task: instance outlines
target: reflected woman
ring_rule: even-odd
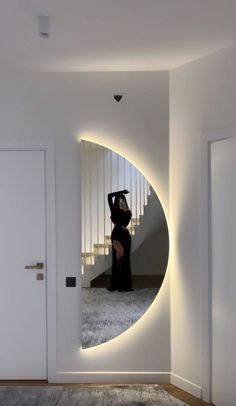
[[[110,286],[106,289],[110,291],[132,291],[132,283],[130,259],[131,243],[131,236],[128,229],[126,228],[131,220],[132,214],[128,206],[125,196],[125,194],[129,193],[128,190],[123,190],[108,194],[108,201],[111,212],[111,219],[114,225],[111,236],[112,246],[112,270]]]

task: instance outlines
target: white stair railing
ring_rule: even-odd
[[[82,275],[86,270],[86,265],[94,265],[96,256],[109,254],[109,247],[111,231],[113,227],[110,218],[110,210],[107,201],[107,194],[117,190],[128,189],[130,192],[126,197],[133,216],[129,228],[131,234],[135,234],[135,231],[139,223],[139,216],[143,214],[145,205],[147,204],[147,197],[150,193],[150,185],[142,173],[127,160],[116,152],[94,143],[82,140],[81,143],[81,183],[82,205]]]

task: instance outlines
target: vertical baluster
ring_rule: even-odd
[[[142,174],[140,171],[140,197],[141,205],[140,203],[141,207],[141,214],[143,214],[143,200],[142,185]]]
[[[142,213],[142,207],[141,192],[141,172],[139,172],[139,194],[140,208],[140,216]]]
[[[142,215],[142,190],[141,188],[142,184],[141,182],[142,178],[141,180],[142,175],[140,171],[139,174],[139,187],[140,191],[139,189],[140,199],[140,215]]]
[[[97,201],[97,244],[99,244],[99,145],[96,145],[96,160],[97,178],[97,197],[96,195]],[[97,250],[99,251],[99,247]]]
[[[86,233],[87,229],[86,228],[86,218],[87,214],[86,209],[86,175],[85,177],[86,169],[86,164],[87,160],[86,151],[86,143],[87,142],[83,141],[83,152],[84,156],[83,163],[84,168],[83,175],[84,196],[84,253],[85,255],[84,260],[84,264],[86,264],[86,251],[87,246],[86,241],[87,234]]]
[[[117,172],[117,192],[119,189],[119,156],[120,155],[116,154],[117,166],[116,170]]]
[[[89,143],[89,171],[90,187],[89,191],[90,209],[90,255],[90,262],[92,265],[92,255],[93,251],[92,246],[92,143]]]
[[[84,204],[83,185],[83,155],[82,151],[83,145],[82,146],[82,141],[81,139],[79,146],[80,144],[80,182],[81,188],[80,186],[81,196],[81,260],[82,258],[82,254],[84,251],[84,231],[83,227],[84,209]],[[81,266],[81,270],[82,272],[82,268]]]
[[[123,172],[124,170],[123,176],[123,178],[124,190],[126,185],[125,182],[126,178],[125,173],[126,165],[126,161],[124,157],[123,158]]]
[[[147,203],[147,180],[145,177],[145,193],[146,205]]]
[[[105,161],[106,151],[104,147],[102,147],[102,153],[103,171],[103,209],[104,227],[104,255],[105,255],[106,235],[106,217],[105,219],[106,212],[105,208],[106,194],[106,176],[105,165]]]
[[[136,219],[137,221],[137,211],[138,207],[137,196],[137,170],[135,167],[135,207]]]
[[[145,181],[144,174],[142,178],[143,182],[143,211],[144,213],[145,199]]]
[[[146,183],[146,179],[144,176],[144,200],[146,206],[146,186],[145,185],[146,185],[145,181]]]
[[[133,194],[133,189],[132,174],[132,167],[131,163],[129,163],[130,167],[130,208],[133,215],[133,206],[132,208],[133,200],[132,196]],[[132,234],[132,219],[131,221],[131,236]]]
[[[112,192],[112,152],[110,149],[110,192]],[[112,234],[112,220],[110,223],[111,231]]]
[[[82,218],[81,227],[82,234],[81,239],[81,253],[83,253],[85,252],[84,243],[84,220],[83,222],[84,216],[84,195],[83,191],[84,185],[84,176],[83,159],[84,161],[83,154],[83,142],[81,139],[80,144],[80,160],[81,178],[81,204],[82,202],[81,209],[81,220]],[[84,259],[81,255],[81,274],[83,274],[83,261]]]

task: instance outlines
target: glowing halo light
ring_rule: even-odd
[[[86,349],[78,348],[78,351],[83,353],[87,357],[98,355],[99,356],[104,351],[114,351],[115,347],[117,350],[121,347],[127,347],[127,339],[131,339],[137,338],[139,332],[146,329],[147,325],[152,324],[158,313],[158,309],[161,307],[161,303],[164,299],[165,294],[164,292],[169,289],[166,276],[169,275],[169,267],[171,247],[170,230],[168,220],[166,213],[166,209],[153,186],[154,182],[149,182],[148,178],[145,174],[145,170],[143,167],[143,163],[139,165],[137,162],[137,157],[133,157],[132,151],[127,151],[127,147],[124,151],[121,144],[116,143],[114,139],[103,133],[93,132],[82,132],[77,137],[77,142],[84,141],[92,142],[109,149],[119,154],[126,159],[139,170],[152,186],[159,199],[164,212],[165,218],[167,225],[169,240],[169,250],[166,271],[163,281],[156,297],[143,315],[132,325],[118,336],[113,338],[106,342]],[[111,143],[107,142],[108,139]],[[143,169],[139,169],[141,166]]]

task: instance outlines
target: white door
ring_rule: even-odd
[[[6,151],[0,150],[0,379],[46,379],[46,263],[45,208],[45,160],[43,151]],[[43,263],[43,269],[25,269],[26,266],[33,266],[38,263]]]
[[[211,148],[211,196],[212,248],[212,401],[217,406],[236,406],[236,392],[235,388],[236,380],[236,352],[235,348],[236,344],[236,139],[232,138],[226,140],[215,142]]]

